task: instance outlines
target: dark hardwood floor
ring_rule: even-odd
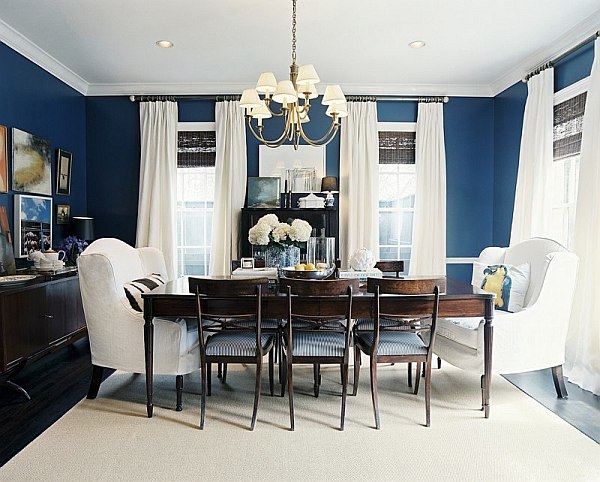
[[[28,402],[14,391],[0,387],[0,466],[3,465],[44,431],[77,403],[86,395],[91,375],[91,363],[87,337],[67,347],[38,360],[26,368],[13,379],[25,388],[33,398]],[[600,443],[600,398],[567,382],[569,398],[565,400],[557,399],[549,370],[542,370],[535,372],[506,376],[509,381],[595,441]]]
[[[46,356],[25,367],[13,380],[27,390],[32,399],[29,401],[15,391],[0,386],[0,459],[0,467],[9,460],[61,417],[87,394],[91,375],[91,360],[87,337],[77,341],[70,345]]]

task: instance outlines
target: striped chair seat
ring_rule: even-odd
[[[249,332],[231,330],[217,333],[209,337],[206,342],[206,356],[212,356],[252,357],[256,355],[256,334]],[[265,350],[272,341],[273,336],[266,334],[261,336],[262,349]]]
[[[292,352],[294,357],[313,357],[317,356],[328,357],[343,357],[345,344],[345,334],[325,331],[319,332],[320,331],[300,332],[294,332],[293,339],[293,343]]]
[[[427,347],[422,340],[417,334],[409,333],[403,333],[399,331],[385,331],[380,333],[378,351],[378,355],[427,355]],[[369,353],[373,344],[373,332],[358,332],[357,337],[362,344],[369,348]]]

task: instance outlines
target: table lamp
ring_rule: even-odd
[[[94,218],[90,217],[78,216],[74,216],[71,221],[72,227],[73,235],[84,241],[90,241],[94,240],[94,224],[93,222]]]
[[[334,208],[334,198],[333,194],[338,192],[337,182],[337,178],[334,176],[327,176],[322,178],[321,187],[321,192],[327,194],[325,201],[325,208]]]

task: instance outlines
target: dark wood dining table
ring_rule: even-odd
[[[494,295],[457,280],[447,279],[445,292],[440,295],[439,308],[439,317],[481,317],[485,319],[484,332],[484,372],[482,376],[482,407],[485,417],[489,419],[492,364]],[[144,334],[147,399],[147,414],[150,419],[153,414],[153,359],[154,325],[153,321],[155,317],[196,317],[195,295],[189,292],[188,277],[184,276],[158,287],[151,292],[142,295],[144,302]],[[271,288],[263,297],[262,306],[263,316],[269,318],[287,318],[286,296]],[[362,290],[353,297],[353,318],[368,318],[374,315],[374,295]],[[414,295],[406,305],[406,314],[413,312],[426,302],[422,296]],[[229,276],[210,277],[216,279],[231,278]]]

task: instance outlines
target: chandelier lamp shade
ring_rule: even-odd
[[[242,94],[239,106],[244,109],[248,126],[253,135],[262,143],[270,147],[277,147],[290,141],[296,150],[301,140],[310,145],[317,146],[325,145],[335,138],[340,126],[340,119],[348,115],[345,97],[340,85],[327,85],[321,103],[327,106],[326,115],[332,118],[328,130],[320,138],[312,139],[305,132],[302,125],[310,121],[309,114],[311,100],[319,97],[316,86],[321,80],[312,64],[297,66],[296,61],[296,0],[292,0],[292,62],[290,66],[290,79],[277,81],[272,72],[265,72],[261,74],[255,88],[245,89]],[[263,136],[263,121],[273,117],[283,118],[283,130],[278,138],[268,139]]]

